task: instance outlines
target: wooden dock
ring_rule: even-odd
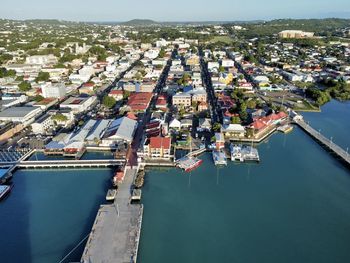
[[[327,138],[319,132],[314,129],[308,124],[305,121],[301,120],[296,120],[295,123],[296,124],[301,128],[324,147],[341,159],[344,163],[350,166],[350,157],[349,153],[342,148],[336,144],[331,140]]]

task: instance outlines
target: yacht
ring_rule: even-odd
[[[216,164],[214,165],[227,165],[227,160],[225,152],[222,150],[218,151],[216,150],[215,149],[212,153],[214,163]]]
[[[242,147],[241,145],[237,145],[231,144],[230,147],[231,157],[231,161],[240,162],[244,162],[244,159],[242,153]]]
[[[258,150],[252,146],[243,146],[242,149],[242,153],[244,160],[244,161],[248,161],[259,162],[260,160]]]

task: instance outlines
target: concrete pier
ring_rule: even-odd
[[[133,169],[131,170],[127,170],[124,181],[120,187],[114,203],[110,205],[102,205],[99,210],[83,253],[81,260],[84,263],[96,262],[113,263],[136,262],[142,221],[143,210],[143,206],[139,204],[130,204],[132,192],[130,187],[137,173],[137,169]]]
[[[314,129],[304,121],[302,120],[296,120],[295,123],[296,124],[323,146],[340,158],[344,163],[350,166],[350,154],[332,141],[324,136]]]

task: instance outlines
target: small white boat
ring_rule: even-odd
[[[115,189],[109,189],[106,196],[106,200],[109,201],[114,201],[116,197],[117,193],[117,190]]]
[[[214,163],[216,164],[214,165],[227,165],[227,160],[225,152],[221,150],[219,151],[214,150],[212,153]]]
[[[231,157],[231,161],[238,162],[244,162],[244,159],[242,153],[242,147],[241,145],[237,145],[231,144],[230,147]]]

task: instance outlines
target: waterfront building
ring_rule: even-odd
[[[215,133],[215,146],[217,151],[219,151],[225,148],[225,138],[223,134],[224,133]]]
[[[242,125],[238,124],[228,124],[222,126],[221,131],[223,133],[224,137],[228,139],[243,138],[245,135],[245,129]]]
[[[105,133],[104,134],[102,139],[101,146],[113,146],[117,145],[122,142],[125,143],[129,144],[132,142],[137,126],[137,121],[130,119],[126,117],[122,117],[113,121],[109,126]]]
[[[144,158],[147,159],[168,159],[168,161],[171,157],[171,138],[167,137],[152,137],[148,140],[147,140],[144,146]]]

